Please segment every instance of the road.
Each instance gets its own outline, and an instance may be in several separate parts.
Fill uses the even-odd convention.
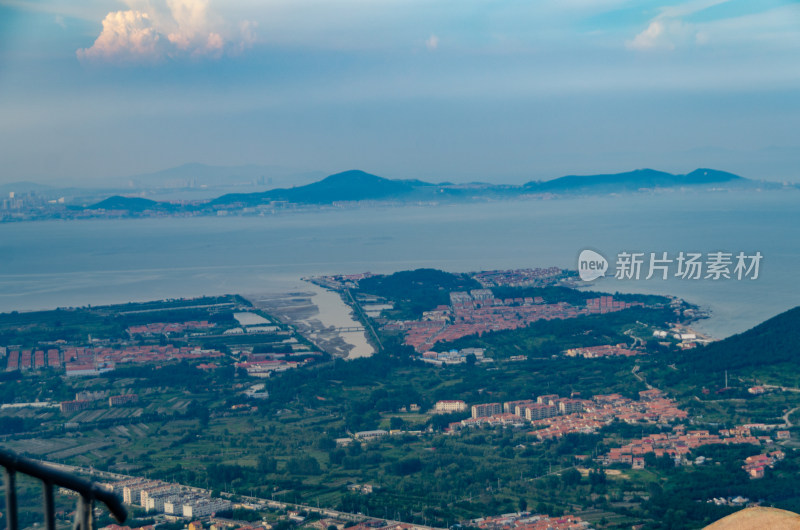
[[[638,380],[646,385],[647,389],[655,389],[655,387],[646,382],[646,380],[638,373],[640,368],[639,365],[634,365],[634,366],[631,371],[632,375],[638,379]]]
[[[785,423],[787,428],[790,428],[794,426],[792,422],[791,422],[789,418],[791,414],[798,410],[800,407],[796,407],[792,409],[791,409],[785,413],[782,417]]]
[[[788,387],[772,385],[760,385],[768,389],[778,390],[796,393],[800,393],[800,388]]]
[[[376,342],[380,350],[383,350],[383,346],[381,341],[373,327],[371,321],[364,312],[360,304],[356,301],[351,292],[350,289],[346,289],[346,293],[348,297],[351,302],[353,307],[357,313],[357,318],[369,329],[370,333]]]
[[[629,329],[623,332],[623,333],[633,339],[633,343],[632,348],[635,348],[640,345],[643,347],[645,346],[645,342],[641,339],[633,335],[633,329]]]
[[[264,505],[270,508],[275,509],[302,511],[319,515],[323,517],[330,517],[352,522],[362,522],[368,520],[375,520],[382,521],[389,525],[394,525],[402,522],[377,517],[338,511],[332,509],[278,501],[243,495],[238,495],[239,499],[244,502]],[[120,481],[135,478],[146,478],[125,475],[98,470],[91,468],[85,468],[41,460],[42,464],[73,474],[81,474],[102,479]],[[180,485],[184,490],[211,496],[211,490],[195,487]],[[229,498],[236,495],[232,492],[221,492],[219,496]],[[434,530],[442,530],[435,527],[425,527]],[[415,527],[421,528],[424,526],[415,524]]]

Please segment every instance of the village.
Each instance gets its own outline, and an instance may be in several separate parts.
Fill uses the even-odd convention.
[[[242,360],[237,366],[255,377],[268,377],[272,373],[295,368],[322,355],[320,351],[300,341],[293,332],[284,329],[262,316],[250,311],[233,312],[230,324],[222,325],[206,320],[156,322],[127,326],[124,336],[109,338],[94,338],[90,335],[82,342],[62,340],[39,342],[40,348],[22,348],[14,345],[0,346],[0,358],[6,357],[6,371],[34,372],[48,370],[62,372],[69,377],[81,377],[94,376],[115,370],[119,365],[156,365],[176,361],[213,360],[231,356]],[[202,369],[213,369],[218,366],[214,362],[198,365]],[[203,345],[207,342],[215,345],[209,348]],[[257,350],[255,345],[265,345]]]
[[[566,319],[588,315],[609,313],[645,305],[639,302],[628,302],[616,300],[611,296],[604,296],[587,300],[585,306],[576,306],[561,302],[547,304],[542,297],[496,298],[490,289],[477,289],[469,292],[450,292],[450,306],[439,306],[432,310],[424,312],[421,320],[394,321],[384,324],[382,329],[386,331],[399,331],[404,333],[404,343],[419,352],[431,349],[436,343],[453,341],[466,336],[481,335],[488,332],[519,329],[539,320]]]
[[[470,411],[470,418],[450,423],[446,432],[455,434],[465,429],[493,427],[535,428],[527,434],[538,441],[558,439],[570,434],[593,434],[616,421],[631,424],[657,424],[663,427],[664,432],[650,435],[610,450],[604,455],[595,455],[596,461],[605,466],[620,464],[628,465],[635,469],[645,469],[645,455],[651,454],[658,458],[667,456],[672,459],[676,466],[702,463],[702,460],[688,460],[692,450],[705,445],[725,444],[771,445],[790,438],[790,431],[774,425],[748,424],[729,429],[722,429],[715,435],[706,430],[688,430],[682,422],[688,419],[688,413],[678,408],[676,403],[657,389],[640,391],[638,401],[616,394],[594,396],[590,399],[566,398],[555,395],[542,395],[530,400],[474,404],[470,408],[465,401],[447,400],[436,402],[434,410],[439,413],[461,413]],[[764,477],[764,469],[782,459],[782,452],[772,452],[748,458],[743,468],[753,478]],[[774,430],[774,436],[752,433]]]

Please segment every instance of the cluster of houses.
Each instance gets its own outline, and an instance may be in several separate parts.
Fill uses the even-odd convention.
[[[551,517],[547,515],[539,514],[534,514],[527,512],[522,512],[486,517],[477,519],[470,521],[470,525],[479,528],[487,530],[586,530],[590,529],[590,524],[577,516],[571,515],[566,515],[559,517]]]
[[[783,451],[778,450],[767,453],[751,456],[746,458],[743,468],[752,479],[759,479],[764,477],[765,469],[768,468],[773,468],[776,463],[784,459],[785,455]]]
[[[566,272],[556,267],[550,267],[544,268],[484,271],[473,274],[473,278],[479,282],[484,288],[493,287],[519,287],[542,286],[552,284],[559,280]]]
[[[433,411],[437,413],[449,413],[471,411],[471,417],[448,425],[448,432],[453,433],[465,428],[502,426],[523,428],[532,426],[536,429],[528,433],[540,440],[559,438],[570,433],[592,433],[617,420],[633,424],[643,422],[667,425],[688,418],[687,412],[677,408],[675,402],[666,398],[657,388],[639,392],[639,400],[635,401],[617,394],[598,395],[589,400],[561,397],[557,395],[543,395],[534,400],[527,400],[477,404],[470,407],[462,400],[443,400],[436,403]],[[773,443],[770,435],[756,435],[751,431],[766,431],[776,426],[760,424],[747,424],[713,434],[706,430],[686,430],[685,425],[676,425],[668,432],[652,434],[611,450],[597,459],[604,465],[626,464],[635,469],[645,468],[645,455],[652,454],[657,457],[670,457],[679,465],[689,463],[688,456],[694,448],[714,444],[753,444]],[[776,451],[751,457],[746,460],[744,468],[753,479],[762,477],[766,468],[783,458],[782,451]],[[775,439],[784,440],[790,436],[789,430],[777,430]],[[703,459],[699,457],[695,463],[701,464]]]
[[[222,353],[213,349],[202,349],[198,347],[163,345],[139,345],[119,347],[67,348],[62,352],[67,376],[78,376],[95,375],[100,371],[112,369],[119,364],[138,364],[157,363],[178,360],[191,360],[223,357]]]
[[[351,526],[342,526],[341,530],[425,530],[433,530],[432,527],[423,525],[401,522],[389,522],[381,520],[370,520]],[[326,526],[324,529],[321,525],[316,527],[320,530],[325,530]]]
[[[331,275],[308,278],[302,278],[316,284],[331,289],[338,291],[342,291],[346,289],[353,289],[357,287],[360,280],[374,276],[369,272],[364,273],[346,275],[344,274]]]
[[[190,488],[177,484],[137,477],[132,477],[103,485],[108,489],[120,495],[125,504],[142,507],[149,512],[164,513],[169,520],[189,520],[188,530],[271,530],[275,525],[265,520],[253,522],[239,521],[221,516],[235,508],[242,508],[250,510],[260,510],[269,508],[286,509],[286,505],[273,501],[260,501],[233,503],[228,499],[213,498],[195,488]],[[306,513],[299,511],[299,506],[288,510],[282,518],[308,529],[325,530],[334,527],[338,530],[432,530],[431,527],[421,525],[375,519],[368,519],[357,522],[351,522],[362,518],[346,514],[342,518],[340,513],[325,509],[308,509],[324,517],[308,522]],[[348,490],[363,493],[372,493],[374,486],[367,484],[355,484],[348,486]],[[108,525],[101,530],[153,530],[154,526],[146,526],[135,529],[126,526]]]
[[[633,424],[641,422],[667,424],[688,418],[688,413],[678,408],[675,402],[663,396],[659,390],[653,389],[639,392],[639,400],[632,400],[618,394],[598,395],[589,400],[582,400],[584,411],[558,417],[553,420],[540,420],[532,422],[533,426],[539,428],[529,434],[540,440],[559,438],[570,433],[592,433],[615,421]]]
[[[641,354],[643,352],[630,349],[624,344],[618,344],[616,345],[602,345],[589,347],[575,348],[568,349],[563,353],[567,356],[573,357],[594,358],[621,356],[632,356]]]
[[[718,497],[707,500],[706,502],[710,504],[712,503],[718,506],[729,506],[740,507],[748,504],[750,500],[749,498],[738,495],[731,497]]]
[[[405,333],[404,343],[419,352],[430,350],[436,343],[451,341],[467,336],[478,335],[488,332],[523,328],[538,320],[564,319],[593,314],[602,314],[619,311],[644,304],[616,300],[610,295],[587,300],[585,307],[573,306],[564,302],[547,304],[542,297],[496,298],[490,289],[476,289],[469,292],[450,292],[450,306],[441,305],[430,311],[424,312],[421,320],[395,321],[385,324],[383,329],[401,331]]]
[[[61,413],[72,413],[86,410],[93,407],[97,402],[105,400],[108,392],[79,392],[74,400],[60,402],[59,406]],[[109,407],[118,407],[138,403],[139,398],[137,394],[129,393],[123,393],[123,394],[108,396],[107,401]]]
[[[698,342],[707,342],[706,340],[702,340],[694,333],[688,331],[674,330],[670,331],[662,330],[656,330],[652,332],[654,338],[664,340],[670,338],[677,340],[679,348],[688,349],[696,347]]]
[[[190,522],[187,526],[188,530],[270,530],[272,526],[268,524],[258,523],[253,523],[217,517],[212,517],[205,520],[206,524],[200,520]],[[100,530],[154,530],[158,527],[155,525],[150,525],[134,528],[114,524],[103,526]]]
[[[446,365],[465,364],[470,355],[474,356],[476,363],[490,363],[494,361],[491,358],[485,357],[485,350],[482,348],[465,348],[460,350],[451,350],[443,352],[428,351],[420,355],[417,359],[428,364],[439,366]]]
[[[268,378],[274,373],[278,373],[297,368],[305,363],[312,362],[311,358],[306,358],[302,363],[297,361],[289,361],[282,359],[275,359],[256,361],[249,361],[236,363],[236,367],[246,370],[248,376],[262,378]]]
[[[472,405],[470,418],[450,424],[448,430],[454,432],[464,428],[490,426],[535,427],[530,434],[540,440],[559,438],[570,433],[592,433],[614,421],[664,423],[668,423],[687,418],[688,412],[678,409],[673,401],[664,397],[659,390],[651,389],[639,393],[639,400],[635,401],[616,394],[595,396],[591,399],[564,398],[554,394],[538,396],[535,400],[524,400],[501,403],[487,403]]]
[[[637,402],[617,394],[599,395],[588,400],[560,397],[556,395],[543,395],[534,400],[513,401],[504,403],[490,403],[478,404],[471,407],[472,417],[449,425],[448,431],[452,433],[465,428],[503,426],[520,428],[531,427],[536,428],[528,434],[540,440],[559,438],[571,433],[593,433],[616,420],[631,423],[643,422],[667,424],[688,418],[688,412],[678,409],[673,401],[664,397],[659,390],[653,389],[640,392],[640,398]],[[458,404],[463,403],[461,410],[466,410],[466,403],[448,400],[448,407],[455,408]],[[629,463],[627,457],[622,457]]]
[[[126,332],[131,336],[140,335],[144,336],[167,335],[171,333],[182,333],[188,330],[204,330],[212,328],[217,325],[206,321],[187,321],[185,322],[174,322],[168,323],[160,322],[128,327]]]
[[[59,348],[51,348],[47,350],[10,350],[6,352],[6,348],[2,348],[4,354],[7,353],[7,371],[24,370],[42,370],[46,368],[61,368],[63,364],[61,358]]]
[[[67,376],[90,376],[114,369],[117,364],[132,363],[154,363],[174,360],[211,358],[222,357],[222,353],[216,350],[207,350],[194,347],[177,347],[170,345],[142,345],[140,346],[106,347],[78,347],[52,348],[48,350],[13,350],[8,353],[7,371],[22,370],[65,369]]]
[[[605,465],[620,463],[630,465],[635,469],[645,468],[644,454],[653,454],[657,457],[667,456],[673,459],[677,465],[688,462],[687,457],[692,450],[705,445],[720,444],[730,445],[737,444],[746,444],[759,445],[764,442],[771,440],[769,436],[752,436],[750,429],[744,426],[726,430],[721,430],[719,434],[712,434],[706,430],[696,430],[686,431],[682,424],[674,427],[671,433],[658,433],[647,436],[618,448],[613,448],[599,460]]]
[[[136,477],[109,484],[108,487],[116,494],[122,493],[123,503],[139,506],[150,512],[158,512],[177,517],[197,518],[206,517],[232,509],[232,503],[226,499],[213,498],[205,494],[184,487],[178,484]]]

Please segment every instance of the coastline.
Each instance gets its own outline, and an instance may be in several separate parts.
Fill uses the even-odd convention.
[[[257,307],[264,310],[282,322],[289,325],[320,348],[335,357],[350,360],[374,355],[375,350],[368,340],[360,322],[353,317],[352,310],[342,299],[339,293],[326,289],[309,281],[304,281],[304,291],[263,293],[244,296]],[[362,331],[342,330],[354,327]]]

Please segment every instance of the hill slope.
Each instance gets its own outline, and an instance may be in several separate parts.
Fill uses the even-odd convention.
[[[350,170],[329,176],[322,180],[311,184],[285,189],[275,189],[260,193],[240,194],[226,194],[210,202],[214,205],[221,205],[238,203],[252,205],[273,201],[284,201],[296,203],[315,204],[328,204],[340,201],[355,201],[389,199],[406,195],[412,192],[419,185],[415,183],[387,179],[358,170]]]
[[[535,181],[526,183],[524,187],[531,191],[556,193],[615,192],[622,192],[635,191],[640,189],[677,187],[714,184],[740,184],[749,181],[734,174],[717,170],[702,168],[685,175],[676,175],[651,169],[640,169],[628,172],[609,174],[581,176],[573,175],[561,177],[550,181]]]
[[[148,210],[159,211],[170,211],[175,210],[175,205],[167,202],[160,202],[138,197],[126,197],[115,195],[88,207],[88,209],[119,210],[124,210],[133,213],[137,212],[140,213]]]
[[[774,317],[742,333],[711,344],[688,354],[682,363],[688,368],[703,372],[717,372],[740,368],[765,366],[789,362],[800,362],[800,305]]]

